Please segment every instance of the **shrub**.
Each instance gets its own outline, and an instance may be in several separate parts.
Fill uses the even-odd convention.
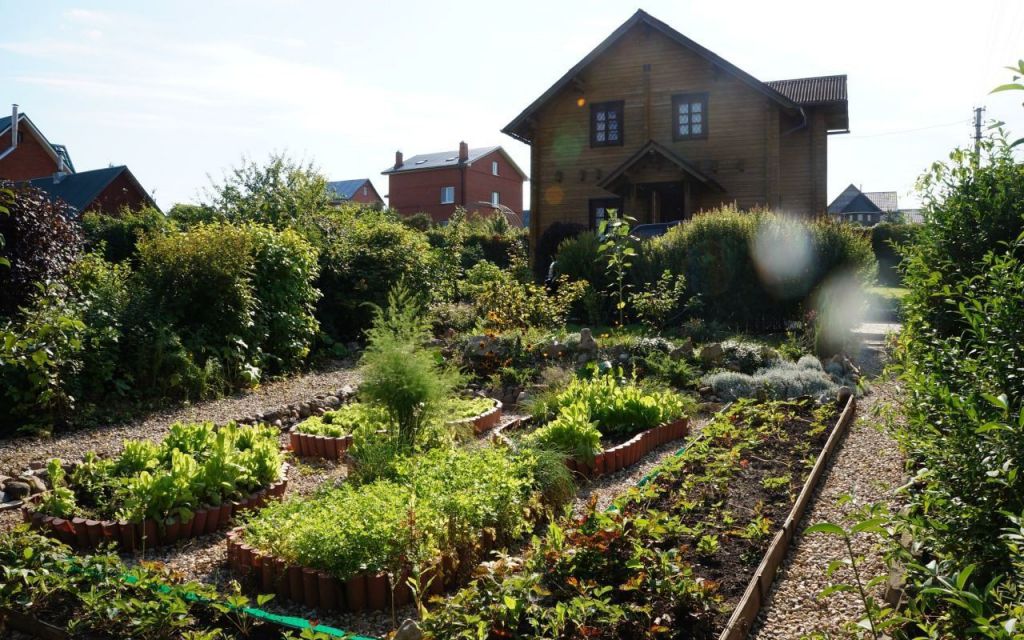
[[[566,240],[586,231],[586,226],[575,223],[554,222],[545,229],[538,239],[536,250],[533,260],[534,275],[537,280],[543,280],[547,275],[550,263],[556,256],[559,246]]]
[[[145,208],[135,211],[125,208],[116,215],[111,215],[95,212],[86,213],[82,217],[82,228],[87,246],[92,251],[102,250],[103,258],[110,262],[118,263],[134,258],[137,251],[136,246],[141,236],[168,232],[173,223],[159,210],[152,208]]]
[[[45,191],[25,185],[12,187],[13,197],[6,207],[9,213],[0,217],[0,237],[4,237],[4,243],[0,245],[0,258],[5,264],[0,270],[0,315],[13,315],[19,307],[26,304],[37,291],[37,285],[57,281],[63,278],[81,251],[83,242],[78,228],[72,221],[75,212],[60,200],[54,201]]]
[[[878,277],[879,283],[885,286],[900,286],[903,282],[899,270],[902,261],[902,257],[897,247],[912,243],[920,226],[915,224],[882,222],[871,228],[871,243],[878,265]]]
[[[399,441],[406,447],[414,445],[424,425],[441,410],[444,401],[461,381],[456,371],[439,362],[435,352],[423,346],[430,340],[430,324],[421,304],[403,284],[389,291],[387,308],[375,308],[373,327],[367,330],[368,345],[362,356],[360,394],[366,401],[378,404],[383,407],[396,427]]]
[[[819,361],[813,356],[803,356],[799,363],[780,361],[770,367],[759,370],[752,375],[736,372],[721,372],[708,375],[702,380],[703,384],[711,387],[715,395],[725,401],[734,401],[743,398],[761,397],[780,400],[809,396],[817,398],[835,395],[838,386],[829,375],[823,370]]]
[[[869,283],[874,279],[874,261],[868,241],[850,227],[825,220],[799,221],[783,218],[767,212],[742,213],[734,209],[723,209],[695,216],[688,224],[675,226],[664,236],[653,241],[649,249],[662,269],[684,275],[691,294],[699,295],[706,318],[737,323],[775,323],[780,319],[794,316],[809,294],[830,276],[842,272],[854,272],[861,283]]]
[[[334,339],[351,338],[370,325],[373,315],[366,303],[382,306],[386,304],[388,291],[400,282],[424,294],[430,291],[431,253],[423,235],[396,221],[388,213],[364,211],[358,215],[344,211],[333,215],[328,222],[337,226],[325,230],[319,241],[323,247],[320,257],[320,277],[316,286],[323,293],[316,312],[323,328]]]
[[[431,229],[433,221],[430,215],[424,212],[420,212],[409,216],[402,216],[400,219],[401,223],[416,231],[425,232]]]
[[[457,332],[463,332],[471,330],[476,324],[478,319],[476,309],[471,303],[445,303],[433,303],[429,309],[429,313],[435,334],[440,335],[446,330],[451,329]]]
[[[326,180],[310,163],[305,164],[295,161],[283,154],[272,154],[264,165],[244,158],[239,166],[230,169],[221,183],[212,183],[208,194],[210,201],[207,205],[231,222],[252,222],[265,224],[281,229],[302,224],[310,217],[329,207],[330,203]]]
[[[571,282],[562,277],[558,282],[554,293],[550,293],[542,286],[531,283],[524,284],[511,279],[485,282],[476,298],[477,313],[483,326],[498,332],[535,327],[555,328],[564,325],[573,304],[580,299],[586,286],[582,281]]]
[[[586,231],[565,239],[558,245],[556,257],[556,274],[565,275],[573,280],[583,280],[589,282],[595,289],[605,291],[610,285],[603,258],[599,253],[600,242],[596,233],[592,231]]]

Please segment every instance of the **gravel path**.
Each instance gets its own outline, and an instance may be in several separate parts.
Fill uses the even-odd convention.
[[[120,451],[124,438],[161,439],[173,423],[181,421],[210,421],[221,423],[311,399],[318,394],[331,393],[356,381],[353,362],[339,361],[316,371],[265,384],[252,391],[223,398],[157,412],[125,424],[76,431],[47,438],[34,437],[0,441],[0,473],[16,475],[28,467],[31,462],[45,461],[53,457],[77,460],[87,451],[110,454]]]
[[[856,418],[839,447],[799,527],[801,531],[812,524],[827,521],[848,526],[847,516],[868,503],[887,502],[891,508],[898,508],[898,501],[892,490],[902,484],[904,459],[895,441],[881,427],[885,420],[879,415],[889,403],[898,406],[900,390],[894,381],[880,381],[875,385],[871,394],[859,401]],[[830,578],[825,575],[826,565],[832,560],[845,557],[845,547],[841,539],[817,534],[807,536],[797,533],[766,603],[762,609],[750,637],[759,640],[798,639],[813,633],[827,634],[826,637],[846,637],[842,629],[847,622],[856,622],[863,613],[863,608],[855,593],[837,593],[824,600],[818,598],[818,592],[833,583],[852,583],[852,572],[844,567]],[[879,553],[874,549],[870,538],[859,537],[854,540],[854,551],[866,558],[861,575],[870,578],[887,572]],[[838,498],[848,493],[855,498],[841,507],[837,503]]]

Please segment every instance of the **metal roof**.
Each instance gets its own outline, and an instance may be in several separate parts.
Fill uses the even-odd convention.
[[[380,173],[386,175],[416,171],[436,169],[460,166],[458,150],[416,155],[404,160],[401,167],[389,167]],[[499,152],[520,175],[526,180],[526,175],[518,166],[501,146],[490,146],[492,147],[473,148],[468,150],[468,158],[464,164],[469,165],[482,158],[494,152]]]
[[[801,106],[833,103],[847,101],[847,75],[836,75],[769,81],[764,83]]]
[[[335,199],[342,200],[349,200],[355,195],[359,188],[370,180],[365,178],[363,179],[358,179],[338,181],[332,181],[327,183],[327,188],[329,192]]]
[[[54,177],[50,176],[29,180],[28,183],[46,192],[53,198],[59,198],[79,212],[84,212],[88,206],[92,204],[108,185],[116,179],[123,172],[128,171],[127,166],[118,166],[63,175],[56,183]]]
[[[893,191],[879,192],[863,192],[855,186],[851,184],[838,195],[828,207],[828,213],[833,214],[864,213],[890,212],[898,211],[898,203],[897,192]]]

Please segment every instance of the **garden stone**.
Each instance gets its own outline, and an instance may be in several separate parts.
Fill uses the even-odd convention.
[[[838,389],[837,394],[837,400],[840,405],[845,405],[853,393],[851,388],[847,386],[843,386]]]
[[[20,500],[30,496],[31,488],[27,483],[17,480],[10,480],[4,486],[4,493],[6,497],[12,500]]]
[[[28,474],[19,476],[18,480],[29,485],[32,494],[45,493],[48,489],[46,485],[40,478],[33,475]]]
[[[340,406],[341,402],[340,398],[334,395],[326,397],[323,401],[323,406],[330,408],[335,408]]]
[[[417,622],[411,619],[406,619],[401,625],[395,633],[392,640],[422,640],[423,634]]]
[[[712,365],[720,363],[724,356],[724,349],[720,343],[713,343],[703,347],[700,352],[700,360],[706,365]]]
[[[484,357],[501,355],[502,349],[500,344],[496,337],[485,335],[470,337],[467,342],[467,350],[470,355],[476,357]]]
[[[598,346],[596,341],[592,335],[591,329],[587,328],[583,328],[580,332],[580,336],[578,350],[583,352],[596,353]]]
[[[686,341],[679,346],[673,349],[670,353],[670,358],[674,361],[679,361],[685,359],[693,358],[693,346],[691,337],[687,337]]]
[[[300,418],[305,418],[311,415],[312,411],[309,403],[301,403],[298,408],[298,414]]]
[[[580,353],[577,358],[577,363],[581,365],[586,364],[590,360],[590,356],[586,353]]]
[[[547,357],[554,358],[562,358],[568,353],[568,346],[557,341],[554,341],[544,349]]]

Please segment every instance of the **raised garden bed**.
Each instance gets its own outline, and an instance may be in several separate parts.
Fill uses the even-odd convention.
[[[493,403],[493,406],[479,413],[466,417],[460,417],[457,419],[447,421],[447,424],[454,426],[467,425],[471,425],[474,433],[478,435],[492,429],[500,423],[502,416],[503,405],[500,401],[480,398],[481,401],[485,400]],[[476,409],[470,408],[470,412]]]
[[[566,463],[570,470],[592,477],[613,473],[636,463],[651,451],[669,442],[685,438],[689,433],[689,419],[684,417],[641,432],[624,442],[604,449],[593,457],[592,462],[584,462],[571,457],[566,459]]]
[[[127,441],[119,457],[110,460],[90,453],[77,463],[66,465],[57,459],[51,460],[45,473],[51,489],[34,497],[21,509],[26,522],[77,549],[94,549],[102,544],[114,542],[124,551],[167,544],[226,528],[235,513],[264,506],[270,499],[282,497],[287,487],[287,469],[279,449],[277,430],[271,427],[245,427],[232,425],[216,428],[212,424],[174,425],[163,442]]]
[[[343,459],[353,440],[352,434],[348,434],[338,437],[308,434],[298,430],[298,426],[294,426],[289,430],[290,449],[296,455],[302,457],[311,457],[324,458],[330,460],[339,460]]]
[[[79,517],[62,518],[45,514],[28,506],[36,501],[31,502],[22,507],[23,520],[34,528],[55,538],[77,550],[93,550],[105,544],[115,543],[122,552],[130,552],[149,547],[166,545],[211,533],[228,527],[232,518],[245,511],[262,508],[269,500],[282,498],[287,488],[286,465],[282,469],[282,479],[270,485],[237,500],[228,500],[217,506],[205,505],[193,512],[190,519],[182,521],[175,517],[168,518],[162,522],[148,518],[139,523],[134,523],[123,520],[97,520]]]
[[[785,402],[740,402],[715,418],[679,455],[667,458],[644,481],[618,498],[607,512],[592,507],[586,517],[553,524],[515,563],[495,562],[483,569],[477,580],[430,612],[423,627],[427,638],[459,637],[481,628],[490,629],[491,637],[646,638],[670,633],[703,640],[737,640],[744,637],[777,568],[804,506],[853,412],[851,399],[840,416],[834,404],[819,406],[809,399]]]

